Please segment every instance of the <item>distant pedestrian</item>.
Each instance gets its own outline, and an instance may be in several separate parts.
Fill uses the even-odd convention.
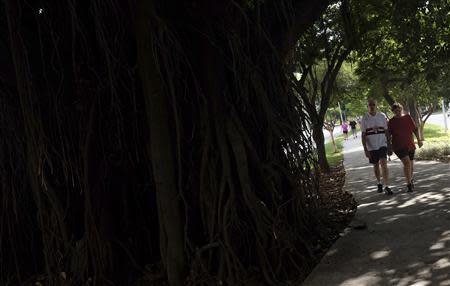
[[[363,144],[365,154],[369,161],[374,167],[374,173],[377,180],[377,188],[379,193],[383,192],[383,184],[384,182],[384,190],[385,194],[390,195],[392,194],[392,190],[388,187],[389,175],[387,164],[387,157],[388,147],[390,147],[388,139],[389,137],[389,133],[387,123],[387,119],[384,113],[377,112],[377,101],[373,99],[368,99],[368,112],[363,117],[360,124],[362,135],[362,146]],[[380,169],[381,165],[381,172],[383,180],[383,183],[381,182]]]
[[[352,120],[349,122],[349,126],[350,125],[353,137],[353,138],[357,138],[357,134],[356,129],[357,122],[354,120]]]
[[[402,161],[407,187],[406,192],[412,192],[414,188],[413,175],[413,166],[415,151],[415,146],[413,137],[413,133],[417,139],[417,144],[420,148],[423,144],[419,136],[418,130],[414,121],[409,114],[402,115],[403,106],[399,103],[395,103],[391,106],[394,113],[394,117],[390,119],[388,125],[390,137],[392,144],[392,148],[397,157]]]
[[[341,126],[342,131],[344,135],[344,140],[347,140],[348,138],[348,126],[346,122],[347,121],[344,121]]]

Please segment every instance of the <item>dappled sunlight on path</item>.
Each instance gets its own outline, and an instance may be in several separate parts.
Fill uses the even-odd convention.
[[[353,194],[358,204],[358,209],[354,220],[363,223],[366,227],[362,229],[348,229],[329,251],[303,284],[304,286],[321,285],[357,286],[376,285],[450,285],[450,165],[431,161],[420,161],[415,164],[415,177],[416,187],[414,193],[406,193],[401,163],[394,155],[388,164],[391,177],[390,182],[394,195],[390,196],[377,193],[373,170],[364,156],[360,141],[350,140],[345,143],[344,164],[347,171],[345,189]]]

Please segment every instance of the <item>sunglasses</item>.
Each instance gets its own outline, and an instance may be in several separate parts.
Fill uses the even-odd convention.
[[[373,103],[369,103],[368,106],[375,106],[377,105]]]
[[[403,109],[402,108],[398,106],[394,106],[394,108],[393,106],[391,110],[394,111],[398,109],[399,110]]]

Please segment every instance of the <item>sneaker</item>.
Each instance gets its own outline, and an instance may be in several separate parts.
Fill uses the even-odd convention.
[[[406,192],[412,192],[413,190],[413,184],[411,183],[407,185],[407,189]]]
[[[390,188],[386,186],[384,189],[385,194],[388,195],[392,195],[393,193]]]
[[[378,193],[384,192],[383,191],[383,185],[382,184],[378,184],[377,186],[378,190],[377,188]]]

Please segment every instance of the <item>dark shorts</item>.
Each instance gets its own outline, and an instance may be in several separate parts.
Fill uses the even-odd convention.
[[[376,150],[369,151],[370,153],[370,157],[369,162],[373,164],[377,164],[378,163],[380,159],[387,159],[387,147],[381,147],[380,149]]]
[[[400,159],[405,158],[403,157],[409,156],[410,160],[414,160],[415,152],[415,150],[410,151],[406,149],[402,149],[398,150],[395,150],[394,152],[397,156]]]
[[[347,134],[349,132],[347,131],[343,131],[344,134]]]

